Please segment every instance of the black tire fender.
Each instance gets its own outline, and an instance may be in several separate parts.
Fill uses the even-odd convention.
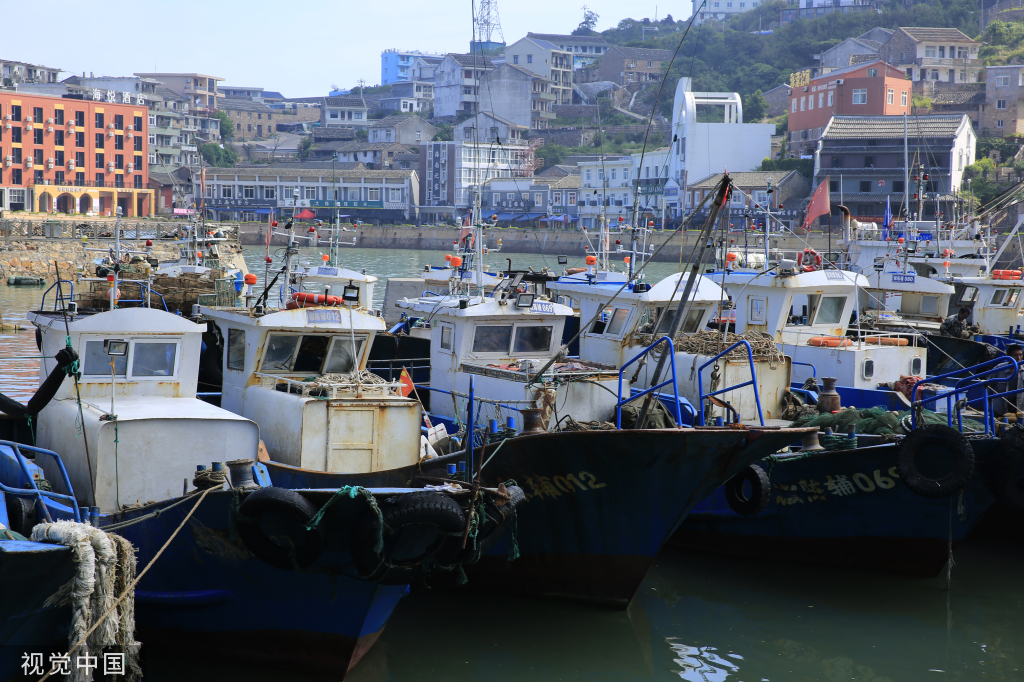
[[[449,566],[455,562],[462,547],[461,535],[465,527],[465,513],[457,501],[448,495],[431,491],[399,494],[379,502],[380,516],[368,509],[356,523],[350,538],[350,549],[356,569],[364,579],[383,584],[396,585],[418,582],[430,574],[435,564]],[[388,540],[395,537],[403,528],[414,525],[434,526],[439,536],[418,556],[398,560],[388,555]],[[378,549],[377,540],[383,535],[384,546]],[[382,519],[384,524],[383,534],[379,524]]]
[[[724,493],[726,501],[731,509],[738,514],[746,516],[756,515],[765,509],[768,505],[771,497],[770,482],[767,474],[759,465],[752,464],[724,483]],[[749,483],[751,487],[751,492],[749,496],[744,492],[744,483]]]
[[[902,481],[912,492],[923,497],[934,499],[948,497],[960,492],[972,478],[975,466],[975,456],[969,441],[957,430],[948,426],[939,424],[927,424],[918,427],[903,439],[897,453],[897,470]],[[939,478],[930,478],[921,473],[918,469],[916,460],[919,455],[926,455],[937,450],[952,452],[955,458],[954,465],[949,473]]]
[[[295,491],[286,488],[264,487],[248,495],[239,507],[237,525],[239,535],[248,550],[257,558],[274,567],[285,570],[305,569],[312,565],[324,551],[326,540],[326,529],[323,523],[312,530],[306,530],[305,526],[319,510],[314,504]]]

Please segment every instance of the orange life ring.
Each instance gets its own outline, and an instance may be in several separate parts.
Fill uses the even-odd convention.
[[[821,347],[844,347],[852,345],[852,341],[848,338],[844,337],[828,336],[822,336],[820,337],[811,337],[808,341],[809,345]]]
[[[308,292],[297,292],[292,294],[292,299],[300,303],[304,303],[312,305],[323,305],[332,306],[341,304],[340,297],[321,294],[317,294]]]
[[[864,343],[885,346],[905,346],[909,345],[908,339],[895,337],[885,337],[869,336],[864,339]]]
[[[587,271],[587,268],[583,268],[577,267],[579,268],[570,268],[566,270],[566,274],[569,275],[578,274]]]
[[[810,272],[821,268],[823,261],[821,255],[812,248],[808,247],[797,254],[797,266],[801,268],[804,272]]]

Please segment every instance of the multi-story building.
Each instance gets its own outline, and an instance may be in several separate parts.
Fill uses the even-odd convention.
[[[949,84],[978,82],[984,66],[978,51],[983,43],[971,39],[958,29],[942,28],[901,27],[894,32],[878,51],[878,58],[905,71],[907,78],[917,84],[926,81]]]
[[[1024,95],[1024,66],[1020,65],[987,66],[985,77],[984,106],[980,107],[980,131],[989,135],[1007,136],[1024,133],[1024,105],[1021,100]]]
[[[561,48],[549,41],[536,38],[524,37],[506,48],[505,53],[506,63],[520,66],[550,81],[550,92],[555,95],[554,104],[561,105],[572,104],[573,68],[573,53]]]
[[[734,189],[726,206],[728,218],[734,225],[748,215],[758,223],[757,227],[763,229],[767,220],[766,209],[770,209],[772,216],[772,231],[777,231],[779,220],[788,227],[799,226],[798,222],[804,208],[801,204],[812,190],[809,180],[796,170],[784,171],[729,172]],[[717,173],[697,180],[688,185],[684,198],[686,211],[693,211],[710,194],[714,192],[723,177],[723,173]],[[691,219],[691,225],[704,219],[710,211],[711,203],[710,199],[704,202],[700,211],[696,211]],[[769,184],[773,194],[768,194]]]
[[[15,88],[20,84],[52,84],[58,82],[58,76],[61,70],[49,67],[12,60],[0,59],[0,87]]]
[[[454,140],[470,142],[527,144],[528,128],[498,116],[490,112],[482,112],[468,118],[454,127],[453,136]]]
[[[938,211],[952,216],[952,193],[960,189],[964,169],[974,162],[976,139],[969,117],[962,115],[900,116],[834,116],[821,136],[815,156],[814,186],[829,178],[830,205],[846,204],[860,220],[881,222],[888,198],[894,217],[905,211],[912,216],[918,215],[918,199],[923,200],[922,220],[933,219]],[[904,165],[904,141],[908,147],[910,167],[924,164],[925,179]],[[913,178],[916,174],[922,184],[920,196]]]
[[[206,172],[206,187],[202,189],[203,203],[208,218],[216,220],[267,221],[271,209],[281,216],[306,208],[314,211],[320,219],[330,219],[339,208],[350,219],[383,224],[416,221],[420,185],[417,170],[369,170],[364,168],[350,169],[333,168],[328,164],[316,164],[312,169],[299,165],[240,168],[209,168]],[[198,174],[193,174],[194,182],[199,182]],[[201,190],[197,187],[195,191],[198,197]]]
[[[341,142],[334,146],[335,159],[340,162],[361,162],[371,169],[386,169],[391,168],[396,155],[411,151],[411,147],[393,142]]]
[[[369,126],[368,137],[368,142],[396,142],[400,144],[416,146],[433,139],[439,129],[421,117],[413,115],[414,116],[389,116],[383,119],[373,120]]]
[[[480,107],[518,125],[534,130],[545,130],[556,116],[551,106],[558,102],[557,89],[552,81],[520,66],[506,62],[483,76],[479,88],[481,102]]]
[[[425,112],[433,109],[433,91],[434,85],[433,81],[400,81],[392,85],[391,97],[385,97],[377,100],[380,108],[387,111],[410,112]]]
[[[787,84],[782,84],[762,93],[768,105],[765,115],[769,117],[776,117],[787,111],[789,107],[790,97],[792,90],[791,86]]]
[[[154,209],[153,190],[148,188],[148,110],[143,103],[84,99],[79,96],[53,97],[0,91],[0,208],[48,213],[52,211],[98,215],[113,215],[117,207],[128,217],[151,215]]]
[[[587,66],[594,62],[599,56],[604,54],[611,46],[606,39],[599,35],[592,36],[553,34],[545,34],[528,32],[526,38],[545,41],[555,45],[560,49],[572,53],[574,70]]]
[[[911,84],[907,81],[905,72],[879,60],[831,71],[792,88],[790,95],[788,133],[789,153],[796,156],[811,156],[816,148],[819,137],[833,115],[896,116],[910,113],[912,102]]]
[[[243,99],[261,103],[265,103],[263,96],[264,88],[260,87],[247,87],[220,85],[218,89],[219,94],[223,95],[227,99]]]
[[[381,52],[381,76],[380,85],[386,85],[398,82],[414,80],[412,72],[418,58],[440,58],[444,55],[423,52],[416,50],[408,50],[388,49]]]
[[[599,227],[599,217],[606,217],[609,224],[617,222],[620,216],[625,221],[632,221],[634,164],[633,156],[612,156],[579,162],[581,180],[578,212],[583,227],[594,229]]]
[[[756,9],[759,5],[759,0],[706,0],[692,0],[692,15],[696,15],[696,23],[701,23],[708,20],[724,20],[733,15]],[[813,2],[813,0],[805,0],[805,2]]]
[[[263,139],[272,135],[275,129],[275,122],[281,120],[285,116],[262,103],[246,99],[225,98],[220,101],[220,109],[226,113],[234,127],[234,139],[238,141],[245,141],[255,139]]]
[[[331,97],[319,98],[320,106],[320,126],[347,126],[364,127],[369,124],[368,112],[369,108],[366,101],[360,96],[345,96],[341,97]]]
[[[136,76],[154,79],[162,82],[172,91],[187,98],[192,109],[206,110],[211,113],[218,109],[223,96],[218,90],[218,82],[224,80],[223,78],[194,73],[135,73]]]
[[[660,81],[663,74],[663,64],[667,67],[673,53],[669,50],[612,46],[595,64],[581,70],[581,80],[588,82],[610,81],[623,86],[631,84]]]
[[[434,117],[456,116],[460,112],[470,112],[478,110],[480,82],[485,74],[495,68],[493,62],[485,57],[469,54],[447,54],[435,71],[434,102]]]
[[[524,140],[519,143],[504,140],[502,144],[457,140],[432,142],[421,145],[419,173],[422,182],[421,201],[421,215],[424,221],[431,222],[453,217],[473,206],[474,192],[483,183],[492,178],[528,178],[532,176],[536,163],[535,148]]]
[[[848,67],[856,63],[876,60],[883,44],[890,38],[894,31],[890,29],[876,28],[857,37],[847,39],[821,53],[819,63],[821,68],[825,70]]]

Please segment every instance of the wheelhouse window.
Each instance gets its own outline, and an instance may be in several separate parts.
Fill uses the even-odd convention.
[[[512,333],[512,325],[479,325],[475,327],[473,347],[473,352],[478,352],[485,353],[489,352],[498,353],[508,353],[511,341]]]
[[[625,323],[630,313],[630,309],[624,308],[618,308],[606,307],[601,313],[595,321],[591,329],[591,333],[596,334],[602,334],[610,336],[616,336],[620,334]]]
[[[841,323],[842,313],[846,303],[847,297],[843,296],[822,296],[818,306],[814,322],[815,325],[828,324],[832,325]]]
[[[1007,292],[1007,289],[1004,288],[994,289],[990,302],[990,305],[1001,305],[1003,302]]]
[[[447,350],[453,350],[453,326],[441,324],[441,331],[440,348]]]
[[[165,378],[175,376],[177,358],[178,342],[173,340],[152,340],[142,341],[128,340],[127,355],[108,355],[104,340],[88,340],[85,345],[85,361],[83,367],[83,375],[98,377],[111,377],[111,361],[114,365],[114,375],[130,379],[145,378]]]
[[[960,304],[964,304],[974,302],[977,298],[978,291],[977,287],[967,286],[961,291],[960,296],[957,302]]]
[[[1004,307],[1015,307],[1018,301],[1020,290],[1019,288],[1015,288],[1010,290],[1008,294],[1004,303]]]
[[[261,366],[261,372],[314,374],[347,373],[354,370],[362,353],[365,337],[356,336],[354,343],[350,336],[342,334],[336,335],[296,335],[272,334],[268,338]]]
[[[241,371],[245,371],[245,331],[240,329],[228,329],[228,336],[227,361],[227,368],[231,370]]]
[[[513,348],[513,353],[531,353],[546,352],[550,350],[553,326],[540,326],[530,325],[528,326],[517,326]]]

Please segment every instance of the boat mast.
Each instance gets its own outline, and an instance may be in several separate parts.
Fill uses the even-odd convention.
[[[110,309],[114,311],[117,298],[117,293],[119,281],[119,276],[121,256],[121,249],[120,240],[121,228],[122,210],[120,206],[115,207],[116,218],[115,229],[115,249],[113,266],[111,269],[113,273],[113,285],[110,290]]]

